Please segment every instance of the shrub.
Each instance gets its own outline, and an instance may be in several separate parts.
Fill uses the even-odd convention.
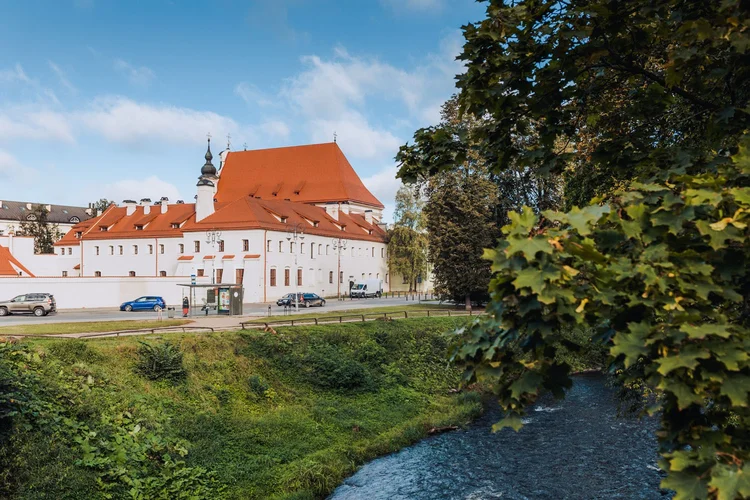
[[[101,360],[102,356],[94,350],[90,349],[86,341],[80,340],[74,340],[65,340],[52,344],[49,349],[52,355],[65,362],[70,363],[80,362],[93,363]]]
[[[186,375],[186,371],[183,365],[183,354],[179,347],[168,342],[162,344],[152,345],[143,342],[139,342],[135,372],[151,380],[169,380],[175,382],[183,379]]]
[[[310,382],[323,388],[336,389],[360,389],[372,385],[371,375],[364,365],[349,357],[338,348],[329,344],[321,344],[311,348],[305,360],[309,371],[308,376]]]
[[[260,376],[256,375],[249,376],[248,383],[250,388],[253,393],[260,397],[264,396],[269,387],[268,383]]]

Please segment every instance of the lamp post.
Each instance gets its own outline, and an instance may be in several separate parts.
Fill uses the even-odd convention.
[[[288,230],[287,240],[294,243],[294,259],[295,269],[294,267],[295,275],[295,311],[298,311],[299,301],[299,276],[298,263],[299,245],[303,242],[305,237],[300,224],[298,223]]]
[[[215,246],[218,241],[220,241],[221,235],[221,231],[214,230],[210,230],[206,232],[206,243],[210,245],[214,254],[211,260],[212,268],[211,276],[212,280],[211,283],[215,285],[215,265],[214,260],[216,259],[215,250]]]
[[[340,286],[341,282],[341,252],[346,250],[348,244],[347,240],[339,237],[334,239],[332,245],[334,250],[337,254],[338,259],[337,274],[336,278],[337,282],[337,291],[338,299],[341,300]]]

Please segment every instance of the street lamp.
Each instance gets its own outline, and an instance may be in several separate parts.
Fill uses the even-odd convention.
[[[294,243],[294,248],[295,280],[295,310],[298,311],[299,301],[299,277],[298,262],[299,246],[304,240],[305,236],[300,224],[298,222],[288,230],[287,240]]]
[[[348,241],[339,237],[334,239],[332,244],[334,252],[336,252],[338,257],[338,270],[336,279],[337,281],[337,291],[338,299],[341,300],[340,286],[341,282],[341,253],[347,249]]]
[[[221,231],[214,230],[210,230],[206,232],[206,243],[211,245],[212,251],[214,252],[213,259],[211,259],[212,269],[211,276],[212,280],[211,284],[215,284],[215,267],[214,260],[216,259],[215,250],[215,246],[217,242],[221,241],[220,239],[222,234]]]

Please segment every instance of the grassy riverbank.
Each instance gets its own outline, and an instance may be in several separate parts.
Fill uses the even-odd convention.
[[[433,318],[312,327],[277,328],[278,335],[259,332],[157,336],[81,341],[38,339],[0,352],[0,497],[27,498],[101,498],[107,492],[118,498],[140,493],[146,497],[176,498],[195,492],[198,498],[322,498],[366,460],[398,449],[423,438],[431,427],[466,423],[481,410],[477,394],[448,394],[458,383],[458,372],[446,365],[446,332],[467,321],[463,318]],[[151,381],[134,371],[139,343],[144,340],[154,346],[169,340],[184,354],[185,375],[170,381]],[[24,413],[3,419],[9,410]]]
[[[122,330],[130,330],[154,328],[160,328],[183,325],[192,322],[188,320],[170,319],[160,321],[150,320],[133,320],[111,321],[87,322],[48,323],[36,324],[29,324],[0,327],[0,337],[4,336],[21,335],[48,335],[78,333],[91,333],[110,332]]]

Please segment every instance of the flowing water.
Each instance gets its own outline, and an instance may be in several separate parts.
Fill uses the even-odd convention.
[[[492,435],[490,426],[501,418],[498,411],[490,411],[467,429],[428,438],[411,447],[368,463],[336,489],[329,498],[334,500],[425,499],[457,499],[472,500],[495,499],[661,499],[671,496],[658,488],[662,475],[656,465],[656,420],[617,417],[617,402],[601,376],[578,376],[564,401],[545,400],[529,411],[524,427],[518,434],[508,428]]]

